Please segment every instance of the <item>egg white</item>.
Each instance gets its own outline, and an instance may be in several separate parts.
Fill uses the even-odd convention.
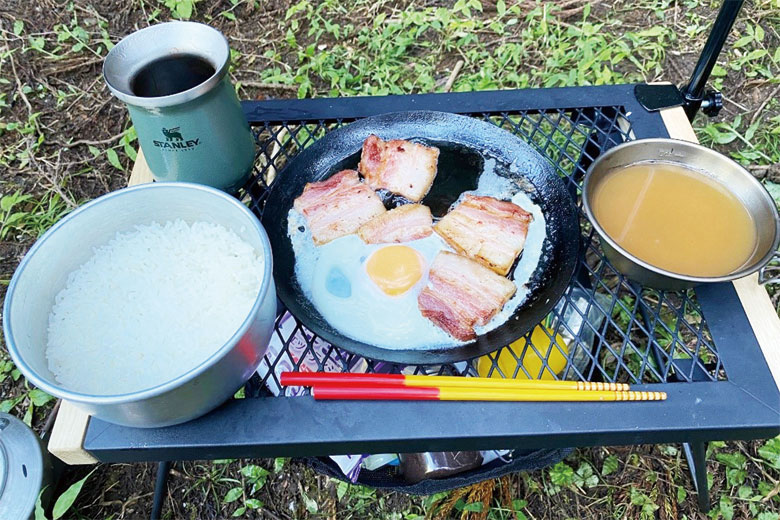
[[[365,271],[365,261],[375,250],[392,244],[366,244],[356,235],[345,236],[321,246],[315,246],[304,217],[292,208],[288,215],[288,232],[295,256],[295,274],[304,294],[334,329],[351,338],[366,343],[392,349],[424,349],[463,344],[422,316],[417,305],[417,297],[428,282],[427,272],[438,251],[453,251],[435,231],[431,236],[401,244],[413,248],[424,258],[423,275],[416,285],[402,295],[388,296],[372,282]],[[475,327],[475,333],[481,335],[497,328],[507,320],[527,298],[530,291],[528,284],[541,258],[546,237],[546,223],[540,207],[534,203],[525,191],[534,187],[521,185],[495,171],[496,159],[486,157],[484,169],[479,178],[477,190],[463,193],[453,207],[467,194],[491,196],[501,200],[510,200],[532,214],[534,218],[529,227],[523,251],[511,278],[517,289],[515,294],[491,321],[484,325]],[[340,272],[349,285],[350,293],[346,297],[344,289],[327,278],[335,271]]]
[[[333,328],[353,339],[386,348],[416,349],[452,345],[455,340],[449,335],[420,314],[417,301],[418,295],[428,282],[427,276],[430,265],[440,250],[452,251],[440,237],[434,233],[429,237],[400,244],[415,250],[422,258],[421,278],[412,288],[400,295],[390,296],[383,292],[371,279],[365,269],[365,262],[371,254],[380,248],[399,244],[366,244],[356,235],[345,236],[318,247],[313,244],[310,237],[300,236],[293,241],[296,258],[296,276],[304,293]]]
[[[500,200],[508,200],[532,214],[533,220],[529,225],[523,249],[510,279],[516,285],[516,292],[497,314],[486,325],[473,327],[477,335],[482,335],[497,328],[508,320],[525,301],[530,293],[529,282],[543,254],[543,248],[546,237],[546,222],[541,208],[531,200],[526,190],[532,191],[534,187],[528,182],[525,186],[521,183],[501,175],[496,170],[496,162],[494,158],[487,157],[481,174],[478,180],[478,185],[476,190],[464,192],[452,206],[456,206],[463,198],[467,194],[493,197]],[[516,174],[517,165],[513,162],[510,166],[510,172]]]

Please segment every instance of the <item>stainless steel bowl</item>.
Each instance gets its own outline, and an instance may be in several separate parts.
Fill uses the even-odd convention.
[[[590,166],[585,176],[582,196],[585,213],[600,236],[604,253],[613,266],[628,277],[649,287],[674,290],[688,288],[702,283],[728,281],[746,276],[759,270],[772,260],[780,243],[780,220],[774,200],[761,183],[736,162],[706,147],[690,142],[661,138],[635,140],[619,145],[602,155]],[[592,213],[592,197],[597,187],[608,172],[638,163],[649,161],[667,162],[694,169],[728,187],[747,208],[757,226],[758,244],[753,254],[741,268],[724,276],[710,277],[689,276],[671,272],[652,265],[633,255],[620,246],[606,233]]]
[[[247,208],[235,199],[216,189],[189,183],[157,183],[137,186],[110,193],[83,206],[61,220],[39,239],[21,262],[9,285],[4,306],[4,330],[7,347],[14,362],[32,384],[51,394],[71,402],[98,418],[117,424],[139,427],[160,427],[184,422],[210,411],[235,393],[257,368],[267,347],[272,332],[276,308],[275,287],[272,278],[272,258],[270,244],[262,226]],[[256,249],[265,261],[262,285],[251,311],[235,334],[210,357],[195,368],[161,385],[141,391],[118,395],[91,395],[70,390],[57,382],[48,368],[45,352],[49,314],[56,295],[65,285],[68,275],[91,257],[94,247],[105,244],[119,232],[132,230],[135,225],[171,221],[180,218],[188,222],[203,221],[215,223],[230,229]]]

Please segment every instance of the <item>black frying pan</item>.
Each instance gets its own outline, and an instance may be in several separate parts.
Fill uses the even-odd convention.
[[[448,363],[483,355],[512,342],[531,330],[551,311],[568,286],[577,262],[579,238],[579,225],[575,205],[562,180],[546,160],[525,142],[492,124],[469,117],[439,112],[416,111],[385,114],[360,120],[329,133],[296,156],[283,170],[270,188],[262,220],[272,245],[276,286],[279,298],[304,325],[328,342],[365,357],[406,364]],[[303,294],[295,276],[293,249],[287,233],[289,210],[308,182],[320,181],[343,169],[357,169],[363,142],[372,133],[383,139],[407,139],[438,147],[440,151],[437,176],[429,193],[422,202],[431,208],[434,218],[443,216],[462,192],[475,189],[486,156],[496,159],[496,171],[505,176],[518,178],[524,190],[542,210],[546,221],[547,233],[538,267],[532,276],[528,298],[505,323],[467,344],[427,350],[411,349],[389,349],[354,340],[333,329]],[[514,162],[517,167],[512,170],[522,174],[510,174],[509,165]]]

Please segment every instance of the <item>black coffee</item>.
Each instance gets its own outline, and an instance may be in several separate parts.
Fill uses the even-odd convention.
[[[131,81],[131,89],[134,95],[141,97],[156,97],[170,95],[190,89],[202,83],[215,73],[215,69],[213,65],[202,58],[192,55],[181,54],[163,57],[153,61],[141,68]]]

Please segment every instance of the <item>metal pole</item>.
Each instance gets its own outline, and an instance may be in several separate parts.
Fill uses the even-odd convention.
[[[698,497],[698,504],[701,512],[705,513],[709,512],[711,506],[710,502],[709,491],[707,485],[706,460],[706,442],[692,442],[690,443],[683,443],[684,452],[688,462],[689,468]]]
[[[683,88],[682,94],[685,100],[684,108],[688,117],[692,121],[702,104],[711,104],[715,100],[705,100],[705,87],[714,66],[730,31],[745,0],[725,0],[719,12],[697,63],[694,69],[689,84]]]
[[[162,461],[158,463],[158,468],[153,499],[152,511],[150,516],[151,520],[160,520],[161,516],[162,507],[165,497],[169,472],[171,467],[171,461]]]

